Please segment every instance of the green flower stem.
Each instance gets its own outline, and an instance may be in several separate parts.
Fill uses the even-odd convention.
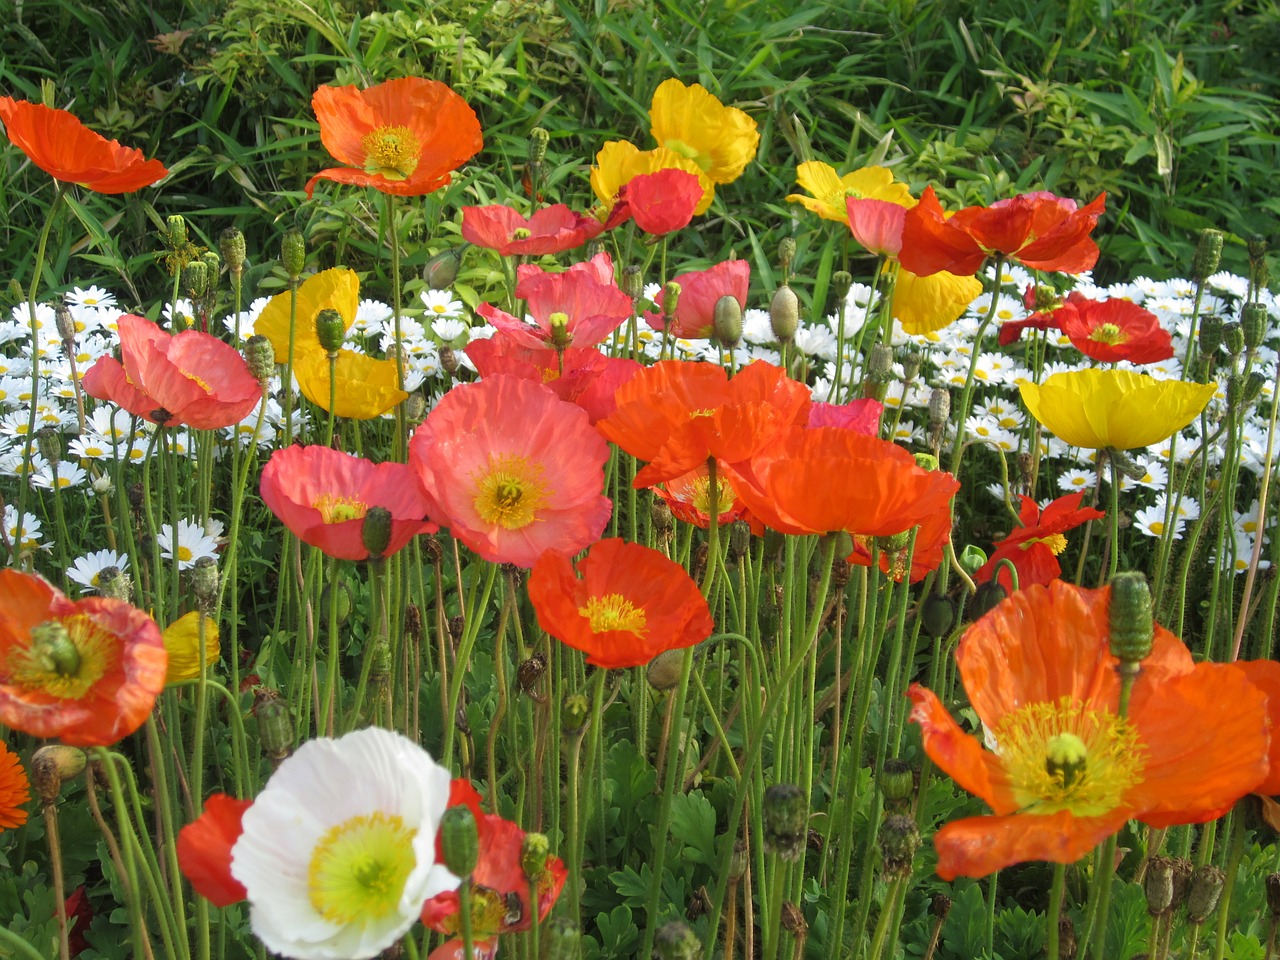
[[[449,682],[448,707],[444,731],[445,739],[442,764],[452,771],[457,728],[456,717],[470,655],[478,636],[483,618],[483,611],[487,608],[498,568],[497,564],[485,563],[485,576],[481,597],[478,603],[474,602],[474,592],[477,585],[473,585],[473,597],[466,607],[470,612],[466,617],[464,629],[453,664]],[[459,577],[458,586],[462,591],[462,581]]]
[[[459,898],[459,909],[460,931],[464,948],[463,957],[470,960],[474,957],[474,941],[472,929],[472,881],[470,877],[465,877],[458,888]]]
[[[16,933],[0,926],[0,941],[16,952],[14,955],[23,957],[29,960],[46,960],[29,942]]]
[[[186,934],[185,898],[182,889],[182,877],[176,853],[177,820],[174,809],[175,792],[169,788],[168,753],[162,744],[154,715],[149,715],[145,723],[148,748],[153,759],[152,768],[155,779],[154,800],[156,804],[163,836],[164,869],[159,875],[168,879],[175,934],[175,939],[181,943],[184,955],[190,957],[190,950]],[[192,770],[194,786],[199,782],[194,779],[200,771],[198,754]],[[202,805],[199,793],[193,790],[193,799],[198,814]],[[208,949],[206,924],[202,939],[206,958]]]
[[[1118,570],[1120,549],[1119,534],[1119,490],[1121,478],[1120,470],[1113,451],[1110,459],[1110,468],[1111,480],[1109,494],[1109,559],[1107,575],[1108,582],[1115,577]]]
[[[585,731],[579,731],[571,735],[567,768],[568,781],[566,785],[568,855],[569,861],[567,865],[569,898],[569,918],[576,924],[581,924],[581,892],[583,880],[579,838],[583,831],[579,803],[581,749]]]
[[[497,740],[502,723],[506,716],[508,696],[506,672],[507,646],[507,635],[510,625],[516,614],[518,585],[512,572],[508,570],[504,575],[504,588],[497,629],[494,641],[494,654],[493,658],[497,703],[494,714],[490,721],[486,742],[486,751],[488,786],[488,795],[494,803],[497,797]]]
[[[1001,295],[1003,268],[1005,261],[1003,254],[996,254],[994,260],[994,273],[992,299],[986,316],[981,323],[975,336],[969,365],[959,404],[955,406],[956,418],[956,434],[951,453],[948,471],[957,477],[964,446],[965,426],[972,404],[976,367],[981,354],[982,341],[987,329],[997,314],[997,306]]]
[[[1065,864],[1055,863],[1053,873],[1053,879],[1049,897],[1046,925],[1046,949],[1047,960],[1059,960],[1060,952],[1060,946],[1059,925],[1065,885]]]
[[[327,736],[334,736],[335,718],[338,707],[339,662],[339,645],[338,600],[340,583],[339,578],[339,560],[331,557],[329,566],[328,587],[329,593],[328,620],[327,674],[325,695],[322,707],[323,712],[318,716],[317,729]]]
[[[905,878],[899,877],[891,880],[886,891],[880,914],[867,956],[876,960],[882,957],[894,957],[893,953],[884,950],[887,935],[897,916],[897,910],[900,894],[904,891],[910,880],[909,876]],[[987,955],[991,955],[989,949]]]
[[[234,696],[227,687],[212,679],[206,679],[203,684],[212,692],[220,695],[226,703],[227,714],[229,718],[232,737],[233,774],[237,797],[243,797],[249,778],[247,751],[247,739],[243,716],[240,711],[238,698]],[[174,688],[199,685],[201,681],[194,679],[176,681],[169,685]]]
[[[46,832],[46,839],[49,850],[52,879],[58,925],[59,956],[61,960],[69,960],[68,920],[65,905],[66,898],[61,846],[58,826],[57,803],[56,797],[51,801],[41,803],[41,810]]]
[[[388,602],[389,583],[386,568],[386,560],[379,558],[371,558],[368,563],[370,591],[375,603],[372,631],[364,652],[353,705],[343,725],[343,732],[349,732],[359,726],[375,651],[379,644],[389,643]],[[336,583],[331,583],[331,594],[336,595]]]
[[[1245,831],[1245,819],[1242,809],[1236,809],[1231,815],[1230,845],[1225,870],[1225,880],[1218,907],[1215,942],[1213,960],[1222,960],[1225,954],[1227,930],[1230,917],[1230,904],[1244,851]]]

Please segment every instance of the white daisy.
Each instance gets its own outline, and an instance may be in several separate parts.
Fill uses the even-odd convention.
[[[166,528],[157,533],[156,540],[161,549],[161,555],[171,561],[176,553],[180,570],[190,569],[201,557],[215,557],[218,545],[215,537],[207,534],[201,525],[185,520],[179,520],[177,525],[176,544],[172,526]]]
[[[68,305],[73,306],[96,307],[115,306],[117,300],[113,294],[95,285],[91,285],[87,290],[77,286],[65,295],[65,300]]]
[[[107,567],[115,567],[124,572],[128,571],[129,561],[128,556],[108,549],[103,549],[77,558],[66,572],[69,579],[81,585],[83,593],[98,590],[100,573]]]

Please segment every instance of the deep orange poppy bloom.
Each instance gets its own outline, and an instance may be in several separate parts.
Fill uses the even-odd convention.
[[[681,476],[652,487],[652,492],[667,505],[675,519],[706,529],[710,522],[710,499],[711,487],[708,468],[705,464]],[[726,526],[736,520],[745,518],[747,514],[746,506],[739,501],[730,481],[722,474],[717,474],[716,495],[718,510],[718,525]],[[759,523],[757,533],[763,533],[763,527]]]
[[[140,150],[123,146],[114,140],[108,140],[88,129],[72,113],[35,103],[0,96],[0,117],[9,140],[26,154],[34,164],[57,180],[79,184],[97,193],[114,194],[134,192],[167,176],[168,171],[158,159],[146,160]]]
[[[927,187],[918,204],[905,214],[902,249],[899,258],[903,267],[922,277],[944,270],[956,274],[974,274],[989,255],[1000,254],[1032,269],[1080,273],[1093,267],[1100,251],[1090,235],[1105,207],[1105,193],[1082,208],[1070,200],[1044,192],[1029,193],[984,207],[966,207],[947,218],[931,186]]]
[[[391,513],[390,538],[382,558],[398,552],[418,533],[435,531],[434,525],[425,521],[429,503],[414,471],[404,464],[389,462],[379,464],[323,446],[294,446],[275,451],[262,471],[260,493],[267,506],[301,541],[320,548],[327,555],[341,559],[366,560],[372,556],[362,540],[365,517],[371,507],[382,507]]]
[[[549,549],[534,565],[528,584],[529,595],[542,629],[567,645],[587,653],[587,662],[609,670],[644,665],[664,651],[689,647],[706,639],[714,629],[714,621],[696,583],[681,566],[654,549],[615,538],[598,541],[578,563],[576,575],[569,553]]]
[[[689,272],[672,278],[681,288],[670,333],[679,338],[696,339],[709,338],[713,333],[714,312],[717,301],[724,296],[732,296],[744,310],[749,288],[750,266],[746,260],[721,261],[707,270]],[[665,290],[656,296],[657,310],[646,313],[645,320],[655,330],[665,330],[667,321],[662,310],[665,300]]]
[[[1170,333],[1161,326],[1155,314],[1130,301],[1121,299],[1091,300],[1073,291],[1061,307],[1053,312],[1052,319],[1082,353],[1096,360],[1111,362],[1126,360],[1136,364],[1153,363],[1171,358],[1174,354]]]
[[[0,742],[0,831],[16,828],[26,822],[28,815],[23,806],[30,801],[30,793],[28,777],[16,754],[11,751],[5,743]]]
[[[96,596],[73,602],[41,577],[6,569],[0,571],[0,723],[37,737],[55,738],[74,746],[108,746],[133,732],[145,721],[165,683],[167,656],[159,628],[151,618],[128,603]]]
[[[473,206],[462,207],[462,235],[466,240],[478,246],[497,251],[501,255],[540,255],[554,254],[579,247],[602,232],[604,225],[595,217],[576,213],[563,203],[537,209],[527,220],[512,207],[501,205]]]
[[[1272,733],[1270,753],[1270,770],[1266,778],[1253,791],[1264,796],[1274,796],[1280,793],[1280,735],[1276,735],[1280,728],[1280,662],[1273,660],[1259,660],[1255,661],[1238,661],[1237,666],[1244,670],[1249,680],[1267,695],[1267,707]]]
[[[1010,560],[1018,571],[1019,587],[1024,588],[1034,584],[1047,584],[1061,576],[1061,568],[1057,558],[1067,546],[1066,532],[1094,519],[1102,519],[1106,513],[1097,509],[1079,507],[1084,495],[1082,491],[1058,498],[1041,510],[1032,498],[1020,496],[1021,506],[1019,516],[1022,525],[994,545],[994,550],[989,560],[975,574],[976,582],[986,582],[992,578],[997,564],[1006,559]],[[1007,593],[1013,593],[1012,578],[1006,568],[1001,567],[999,581]]]
[[[319,180],[369,187],[398,196],[415,196],[429,193],[451,182],[451,172],[477,153],[483,145],[479,120],[466,102],[445,84],[424,78],[410,77],[391,80],[363,90],[353,86],[317,88],[312,100],[325,149],[345,166],[325,169],[311,178],[305,188],[309,198]]]
[[[845,531],[857,537],[888,536],[908,531],[935,513],[950,515],[950,501],[960,484],[950,473],[923,470],[910,452],[892,443],[839,427],[795,429],[742,462],[725,464],[724,470],[747,508],[766,525],[784,533],[799,535]]]
[[[261,387],[237,349],[207,333],[190,329],[172,336],[147,319],[125,313],[118,321],[122,361],[104,355],[83,376],[84,391],[98,399],[109,400],[153,423],[172,426],[183,424],[200,429],[215,429],[239,423],[253,410],[261,398]]]
[[[616,391],[616,411],[596,425],[603,436],[639,459],[650,462],[636,476],[634,487],[642,488],[680,477],[713,458],[726,463],[747,459],[793,425],[806,421],[811,400],[808,387],[789,378],[782,369],[760,360],[753,363],[730,379],[722,367],[707,362],[663,361],[641,371]]]
[[[939,510],[926,516],[915,529],[914,541],[899,547],[888,540],[881,540],[877,545],[880,571],[886,576],[899,583],[906,577],[910,583],[917,583],[940,565],[951,537],[953,522],[951,510]],[[854,536],[854,549],[846,559],[852,565],[871,566],[873,555],[873,540],[862,536]]]
[[[914,684],[908,691],[928,756],[962,787],[984,799],[994,814],[950,822],[935,835],[939,876],[948,880],[960,875],[980,877],[1012,864],[1032,860],[1073,863],[1133,817],[1156,827],[1211,821],[1267,777],[1269,737],[1265,696],[1238,666],[1194,662],[1184,644],[1157,624],[1153,647],[1133,688],[1126,719],[1117,716],[1120,682],[1108,645],[1110,588],[1090,590],[1057,581],[1017,592],[972,626],[961,640],[956,655],[964,688],[992,749],[983,748],[983,738],[964,733],[933,692]]]
[[[207,798],[202,815],[179,831],[176,848],[180,870],[197,892],[218,907],[225,907],[246,899],[248,891],[231,874],[231,851],[243,831],[242,824],[243,815],[252,804],[252,800],[241,800],[219,793]]]

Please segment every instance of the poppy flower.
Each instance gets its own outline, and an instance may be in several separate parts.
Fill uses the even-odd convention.
[[[947,217],[930,185],[905,219],[901,264],[921,277],[945,270],[959,275],[976,273],[988,256],[998,253],[1031,269],[1079,273],[1094,267],[1099,250],[1090,235],[1105,207],[1105,194],[1081,208],[1073,201],[1045,192],[1035,192],[996,202],[989,207],[967,207]]]
[[[747,165],[755,156],[759,141],[756,122],[741,110],[726,106],[699,84],[686,85],[677,79],[671,78],[659,85],[653,96],[650,110],[651,134],[660,145],[692,161],[714,184],[725,184],[738,179]]]
[[[811,427],[831,427],[845,429],[868,436],[877,436],[885,405],[879,401],[869,398],[859,398],[844,404],[836,404],[816,401],[811,405],[807,425]]]
[[[744,260],[731,260],[720,262],[706,270],[688,272],[672,278],[681,287],[670,332],[674,337],[689,339],[709,339],[713,331],[715,305],[724,296],[732,296],[743,310],[746,306],[751,266]],[[662,310],[665,300],[665,289],[657,294],[655,304],[658,309],[645,314],[645,320],[654,330],[666,330],[667,319]]]
[[[464,100],[442,82],[415,77],[390,80],[369,88],[322,86],[315,91],[312,102],[325,149],[345,166],[326,169],[309,179],[305,189],[309,199],[318,180],[371,187],[385,193],[403,196],[416,196],[429,193],[451,182],[451,172],[477,153],[483,145],[479,120]]]
[[[216,429],[239,423],[258,405],[262,390],[239,351],[208,333],[190,329],[173,336],[145,318],[124,313],[118,321],[122,360],[107,356],[100,357],[81,380],[86,393],[98,399],[113,401],[131,413],[157,424],[175,426],[184,424],[199,429]]]
[[[707,362],[663,361],[642,370],[616,391],[616,411],[596,425],[602,436],[648,464],[638,473],[633,485],[638,489],[677,478],[706,463],[710,457],[725,463],[747,459],[792,426],[806,420],[811,399],[808,387],[787,377],[782,369],[760,360],[753,363],[730,379],[722,367]]]
[[[232,849],[242,833],[242,818],[254,801],[235,799],[224,794],[214,794],[205,801],[204,810],[200,817],[180,830],[175,844],[180,870],[199,894],[219,908],[246,900],[247,890],[231,873]]]
[[[621,188],[619,195],[619,206],[625,207],[625,214],[629,214],[641,230],[655,236],[663,236],[688,225],[702,199],[703,191],[698,177],[690,172],[672,168],[636,176]],[[611,222],[617,219],[616,214],[610,218]]]
[[[547,387],[502,374],[449,390],[414,433],[409,446],[409,460],[428,494],[428,515],[485,560],[529,568],[543,551],[552,547],[577,552],[597,540],[611,514],[612,502],[602,494],[608,447],[591,426],[584,410],[562,401]]]
[[[767,526],[784,533],[802,535],[843,531],[862,537],[888,536],[905,532],[935,513],[950,515],[950,501],[960,483],[948,473],[921,469],[910,452],[892,443],[844,429],[821,427],[793,430],[743,461],[725,464],[724,470],[746,507]]]
[[[468,241],[478,246],[494,250],[502,256],[555,254],[578,247],[599,234],[605,227],[595,217],[578,214],[562,203],[537,209],[527,220],[511,207],[502,205],[468,206],[462,209],[462,236]]]
[[[847,224],[851,221],[846,201],[851,198],[885,201],[903,208],[911,207],[916,202],[906,184],[898,182],[888,168],[878,166],[864,167],[841,176],[829,165],[820,161],[809,161],[797,165],[796,176],[798,185],[812,195],[792,194],[786,197],[787,201],[800,203],[807,209],[825,219]]]
[[[204,620],[205,638],[204,642],[206,667],[211,667],[220,657],[220,636],[216,621],[198,611],[191,611],[168,625],[161,634],[168,657],[168,662],[165,681],[166,686],[179,682],[198,679],[201,675],[200,664],[200,621]]]
[[[1073,291],[1053,314],[1053,319],[1077,349],[1093,359],[1108,362],[1126,360],[1135,364],[1156,363],[1174,356],[1171,334],[1161,326],[1155,314],[1130,301],[1119,299],[1095,301]]]
[[[381,557],[394,555],[419,533],[434,530],[424,519],[429,505],[415,472],[402,463],[388,462],[379,464],[324,446],[293,446],[276,450],[263,469],[260,490],[264,503],[298,538],[335,558],[362,561],[372,557],[362,538],[365,519],[370,507],[380,507],[390,512],[390,535]]]
[[[853,536],[853,551],[845,558],[851,565],[872,566],[873,556],[878,556],[880,571],[895,582],[902,582],[905,577],[910,583],[917,583],[940,565],[951,537],[953,524],[952,511],[939,509],[927,514],[915,529],[914,541],[908,540],[899,547],[895,542],[896,538],[881,539],[875,542],[864,536]],[[873,554],[872,545],[877,548]]]
[[[8,745],[0,740],[0,832],[18,827],[27,822],[28,814],[24,807],[30,800],[30,790],[28,777],[17,755],[9,749]]]
[[[1251,683],[1260,689],[1267,697],[1267,708],[1272,734],[1271,745],[1269,753],[1270,767],[1267,777],[1253,791],[1259,795],[1270,797],[1280,794],[1280,737],[1275,734],[1280,728],[1280,662],[1273,660],[1258,660],[1254,661],[1236,661],[1236,666],[1243,670]]]
[[[574,569],[570,555],[561,550],[549,550],[534,564],[527,587],[541,628],[564,643],[587,654],[587,663],[610,670],[644,665],[664,651],[689,647],[706,639],[715,628],[705,599],[684,568],[654,549],[613,537],[596,543]]]
[[[654,173],[666,169],[678,169],[697,176],[702,189],[702,196],[694,210],[695,216],[705,213],[714,198],[715,183],[694,160],[664,147],[643,151],[626,141],[608,141],[597,154],[590,175],[590,184],[601,205],[600,219],[612,227],[625,220],[629,210],[619,210],[616,217],[611,215],[619,205],[622,188],[637,176]]]
[[[632,300],[613,284],[601,282],[593,270],[570,270],[554,273],[535,268],[519,275],[515,295],[525,301],[534,324],[523,321],[488,303],[480,303],[476,312],[521,344],[532,347],[549,348],[569,346],[592,347],[600,343],[633,313]]]
[[[997,565],[1004,559],[1010,560],[1017,569],[1020,589],[1035,584],[1047,584],[1061,576],[1061,568],[1057,558],[1067,546],[1066,532],[1094,519],[1102,519],[1106,513],[1097,509],[1079,507],[1084,495],[1083,491],[1058,498],[1041,510],[1033,498],[1020,496],[1021,506],[1019,516],[1022,525],[995,544],[990,559],[974,574],[977,582],[991,581]],[[1013,593],[1012,579],[1007,568],[1001,567],[999,581],[1007,593]]]
[[[944,825],[935,836],[939,875],[946,880],[961,876],[981,877],[1010,864],[1033,860],[1073,863],[1134,817],[1155,827],[1204,822],[1218,817],[1267,776],[1268,731],[1266,698],[1239,667],[1195,662],[1183,643],[1157,624],[1152,652],[1143,662],[1124,719],[1117,715],[1120,690],[1117,660],[1109,651],[1110,588],[1084,589],[1060,581],[1019,591],[970,627],[955,652],[961,680],[984,731],[982,738],[964,733],[933,692],[914,684],[908,691],[927,755],[962,787],[989,804],[993,815],[967,818]]]
[[[1039,385],[1024,381],[1019,384],[1022,399],[1028,410],[1044,427],[1071,446],[1098,449],[1108,447],[1122,450],[1148,446],[1163,440],[1189,424],[1198,415],[1215,393],[1217,385],[1171,380],[1158,380],[1146,375],[1124,370],[1090,369],[1053,374]]]
[[[91,946],[85,934],[93,920],[94,912],[82,883],[64,900],[64,910],[70,926],[67,940],[69,957],[77,957]]]
[[[652,487],[652,492],[667,505],[675,519],[706,529],[710,526],[710,501],[711,487],[708,467],[704,464],[687,473]],[[730,481],[722,473],[717,475],[716,488],[716,501],[718,509],[718,525],[726,526],[736,520],[744,518],[747,513],[745,505],[739,501]],[[764,532],[760,525],[758,533]]]
[[[79,184],[97,193],[110,194],[130,193],[152,184],[166,176],[169,172],[159,160],[146,160],[140,150],[123,146],[114,140],[108,140],[88,129],[72,113],[35,103],[0,96],[0,115],[7,137],[38,167],[57,180]]]
[[[135,731],[144,722],[164,685],[167,657],[159,628],[145,613],[122,601],[96,596],[73,602],[42,578],[9,569],[0,570],[0,723],[36,737],[54,738],[73,746],[109,746]]]

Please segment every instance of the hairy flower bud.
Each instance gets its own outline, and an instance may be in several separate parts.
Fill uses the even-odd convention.
[[[255,694],[252,711],[257,721],[260,741],[264,752],[275,767],[293,753],[295,741],[294,726],[287,701],[276,691],[264,688],[258,690]]]
[[[1236,321],[1229,321],[1223,324],[1223,336],[1229,352],[1233,356],[1237,356],[1244,350],[1245,342],[1245,335],[1240,323]]]
[[[216,558],[209,556],[202,556],[195,561],[192,567],[191,576],[192,591],[202,608],[208,609],[216,599],[219,587],[219,577]]]
[[[448,248],[433,256],[428,262],[425,269],[425,278],[430,289],[435,290],[443,290],[452,286],[458,274],[462,260],[462,248]]]
[[[786,343],[793,339],[798,328],[799,320],[799,299],[790,286],[784,284],[775,291],[770,303],[769,313],[771,329],[779,342]]]
[[[101,596],[116,600],[127,601],[132,590],[132,582],[130,577],[117,566],[111,565],[102,568],[98,573],[97,584],[98,591]]]
[[[1223,329],[1224,323],[1221,318],[1214,314],[1209,314],[1201,318],[1198,334],[1198,345],[1204,362],[1212,364],[1215,360],[1223,340]]]
[[[61,340],[64,344],[74,342],[76,335],[75,322],[70,309],[65,303],[58,303],[55,308],[55,323]]]
[[[470,876],[478,860],[478,833],[476,819],[469,807],[461,804],[447,808],[441,819],[438,837],[440,845],[441,858],[447,869],[464,880]]]
[[[1191,273],[1191,279],[1201,283],[1218,270],[1222,253],[1224,236],[1221,231],[1207,227],[1201,231],[1193,261]]]
[[[43,804],[51,804],[57,800],[63,784],[79,775],[85,768],[87,761],[84,751],[76,747],[56,744],[43,746],[35,751],[30,761],[31,783]]]
[[[794,238],[788,236],[781,239],[778,245],[778,253],[779,261],[784,280],[784,284],[789,276],[791,267],[795,257],[797,249],[797,244]]]
[[[833,273],[831,277],[831,287],[838,304],[843,304],[847,298],[853,284],[853,277],[848,271],[841,270]]]
[[[176,249],[185,246],[189,241],[187,227],[184,217],[179,214],[171,214],[166,219],[167,237],[170,245]]]
[[[341,348],[345,338],[346,328],[345,320],[337,310],[331,309],[322,309],[317,315],[315,321],[317,338],[331,358],[335,357]]]
[[[1145,575],[1137,571],[1118,573],[1111,581],[1111,596],[1109,610],[1110,652],[1123,663],[1138,664],[1151,652],[1154,631],[1152,599]]]
[[[905,815],[895,814],[886,818],[880,829],[879,844],[886,878],[902,878],[910,875],[914,856],[920,845],[919,831],[914,819]]]
[[[929,426],[939,428],[946,424],[950,416],[951,408],[950,391],[943,386],[932,389],[928,403]]]
[[[636,264],[631,264],[623,268],[620,274],[618,284],[620,290],[634,301],[643,296],[643,275],[641,267]]]
[[[1170,858],[1163,856],[1152,856],[1148,862],[1144,879],[1144,888],[1149,914],[1153,917],[1162,917],[1172,911],[1174,892],[1174,864]]]
[[[1248,302],[1241,307],[1240,322],[1246,348],[1251,351],[1256,350],[1265,339],[1268,322],[1268,312],[1266,306],[1259,302]]]
[[[544,127],[536,126],[531,129],[529,135],[528,158],[529,164],[540,164],[545,158],[550,135]]]
[[[385,552],[390,541],[392,530],[392,516],[389,509],[379,506],[373,506],[368,508],[362,524],[361,532],[362,542],[364,546],[370,553],[373,559],[381,558]]]
[[[38,429],[36,433],[37,448],[40,455],[51,465],[55,466],[63,460],[62,438],[59,429],[53,426],[46,426]]]
[[[886,806],[896,810],[909,806],[915,794],[916,789],[914,772],[909,764],[901,759],[891,758],[884,761],[877,782]]]
[[[239,228],[232,226],[224,229],[219,236],[219,248],[222,258],[225,262],[233,279],[237,278],[242,274],[246,260],[246,244],[244,235]]]
[[[680,284],[674,281],[668,281],[663,288],[663,316],[669,323],[671,319],[675,317],[681,290]]]
[[[743,317],[741,305],[736,298],[730,295],[724,295],[717,300],[713,312],[713,331],[715,339],[724,347],[731,349],[741,341],[743,326]]]
[[[775,784],[766,789],[763,804],[763,823],[764,845],[766,852],[778,855],[781,859],[789,861],[797,860],[803,851],[807,834],[808,809],[803,791],[793,784]]]
[[[933,593],[924,599],[921,610],[921,622],[927,634],[935,639],[939,639],[948,636],[955,621],[956,610],[953,601],[944,594]]]
[[[673,689],[677,686],[683,667],[684,649],[674,649],[661,652],[648,663],[646,670],[646,678],[648,682],[655,690],[662,691]]]
[[[305,267],[306,251],[305,239],[301,230],[296,227],[291,227],[284,233],[281,243],[281,262],[290,280],[296,282],[301,276]]]
[[[265,335],[256,334],[247,340],[244,349],[244,356],[248,367],[252,375],[263,385],[270,381],[275,372],[274,350],[271,342]]]
[[[1199,866],[1192,875],[1187,896],[1187,919],[1189,923],[1197,925],[1204,923],[1217,907],[1225,882],[1225,874],[1221,869],[1211,864]]]

